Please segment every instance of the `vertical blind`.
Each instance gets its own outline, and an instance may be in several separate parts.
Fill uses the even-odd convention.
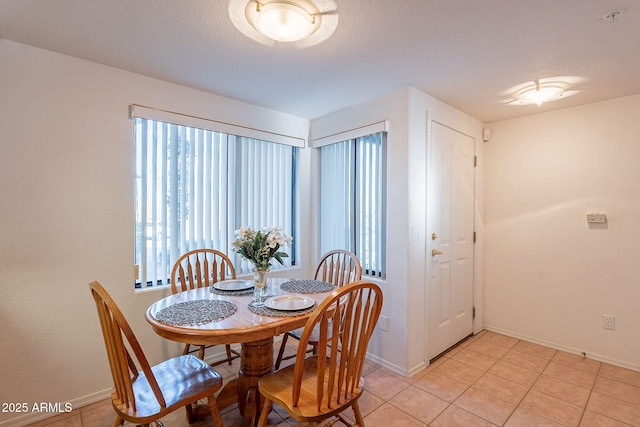
[[[361,261],[364,274],[376,277],[384,277],[386,273],[386,229],[386,203],[384,187],[386,180],[384,158],[384,131],[378,133],[321,146],[320,151],[320,242],[322,254],[333,249],[345,249],[355,253]]]
[[[138,272],[137,287],[168,285],[172,265],[183,253],[199,248],[214,248],[226,253],[234,262],[237,274],[250,271],[250,266],[231,251],[234,231],[244,225],[257,228],[279,226],[289,235],[294,235],[294,205],[295,147],[186,126],[142,118],[134,118],[135,161],[135,262]],[[287,267],[295,263],[295,248],[291,246],[282,249],[290,255],[285,259]]]
[[[236,178],[235,224],[248,225],[260,224],[264,226],[275,226],[282,227],[285,232],[293,237],[294,223],[293,219],[295,162],[295,149],[289,146],[240,137],[238,142],[235,146],[235,157],[240,167],[236,167],[235,180]],[[252,267],[246,260],[239,258],[235,261],[236,268],[244,272],[250,271]],[[273,268],[281,265],[273,262]],[[286,247],[281,250],[289,253]]]

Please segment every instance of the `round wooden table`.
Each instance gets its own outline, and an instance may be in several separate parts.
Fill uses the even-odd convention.
[[[259,378],[273,371],[273,344],[275,336],[304,326],[311,313],[286,317],[275,317],[256,314],[248,309],[248,305],[253,299],[253,295],[239,295],[229,296],[212,293],[209,288],[200,288],[171,295],[151,305],[146,312],[146,318],[157,334],[170,340],[197,345],[240,343],[242,348],[238,378],[226,384],[218,397],[218,407],[222,409],[237,402],[239,410],[244,417],[246,425],[254,425],[260,413],[261,407],[257,385]],[[156,315],[160,310],[178,303],[199,300],[218,300],[231,302],[237,307],[236,312],[231,316],[221,320],[198,325],[182,326],[171,325],[157,320]],[[286,293],[279,288],[281,284],[295,279],[277,278],[269,278],[267,282],[268,294],[277,295]],[[303,294],[314,299],[317,305],[333,291]]]

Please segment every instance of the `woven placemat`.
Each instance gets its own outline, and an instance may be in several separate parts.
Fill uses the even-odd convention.
[[[330,283],[322,281],[316,280],[293,280],[284,283],[281,285],[281,289],[288,292],[301,293],[315,293],[326,292],[330,291],[334,289],[334,285]]]
[[[156,315],[156,319],[164,323],[177,326],[187,326],[203,324],[222,320],[234,314],[237,308],[235,304],[226,301],[210,300],[197,300],[178,303],[162,309]]]
[[[317,305],[315,302],[313,306],[302,310],[289,311],[287,310],[278,310],[272,309],[266,306],[254,306],[252,301],[252,303],[248,304],[248,309],[255,314],[276,317],[295,317],[307,314],[311,312],[315,309]]]
[[[253,294],[254,293],[254,289],[253,287],[248,289],[238,290],[232,290],[230,291],[217,289],[210,285],[210,289],[211,293],[218,295],[230,296],[245,295]]]

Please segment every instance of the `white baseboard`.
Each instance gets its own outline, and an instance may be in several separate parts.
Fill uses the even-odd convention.
[[[493,332],[530,342],[536,344],[573,354],[580,355],[585,350],[566,346],[555,342],[547,341],[532,337],[502,328],[494,327],[485,324],[484,329]],[[640,371],[640,366],[636,365],[595,353],[586,353],[587,358],[636,371]]]
[[[372,354],[367,353],[367,359],[380,365],[394,372],[406,377],[410,377],[415,373],[420,371],[427,366],[412,369],[410,372],[401,367],[397,365],[391,363]]]

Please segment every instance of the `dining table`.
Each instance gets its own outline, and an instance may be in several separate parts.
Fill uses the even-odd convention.
[[[259,378],[273,371],[274,337],[304,326],[314,309],[335,290],[332,284],[320,281],[285,278],[268,278],[263,304],[256,303],[251,281],[233,280],[220,282],[211,286],[193,289],[170,295],[152,304],[146,311],[146,319],[158,335],[169,340],[196,345],[241,344],[240,363],[237,377],[225,383],[217,398],[219,410],[235,404],[243,417],[245,425],[252,426],[257,422],[263,404],[257,387]]]

